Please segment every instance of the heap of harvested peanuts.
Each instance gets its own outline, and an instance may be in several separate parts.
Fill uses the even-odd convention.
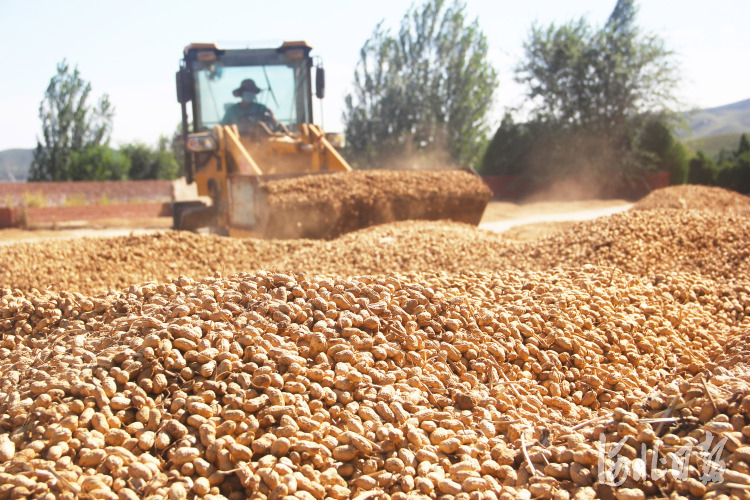
[[[343,236],[338,277],[332,269],[334,257],[315,263],[304,242],[221,241],[248,249],[231,262],[250,262],[253,249],[284,248],[314,269],[301,274],[291,259],[271,270],[145,280],[99,294],[75,292],[74,275],[57,274],[68,288],[0,285],[0,498],[395,498],[548,498],[745,497],[750,486],[750,278],[720,271],[745,266],[740,245],[747,246],[742,228],[719,228],[711,234],[726,240],[706,242],[676,211],[653,211],[660,220],[673,216],[672,239],[691,242],[683,260],[676,244],[671,257],[684,265],[671,271],[655,264],[635,273],[636,264],[666,253],[666,244],[651,253],[632,244],[633,260],[583,263],[586,251],[578,251],[570,264],[552,268],[544,252],[522,259],[524,247],[464,226],[445,225],[450,245],[433,255],[436,269],[419,268],[391,252],[409,245],[395,241],[400,231],[420,228],[416,221]],[[182,241],[179,264],[196,271],[201,245],[219,245],[214,237],[180,236],[150,237],[160,244]],[[647,213],[598,220],[600,234],[614,239]],[[397,271],[355,275],[358,263],[350,260],[357,236],[382,242],[361,244],[362,266],[392,265]],[[455,273],[447,261],[452,248],[466,249],[476,267]],[[421,239],[432,245],[436,224],[425,224]],[[709,253],[719,248],[733,259],[723,265]],[[14,248],[31,258],[28,243]],[[559,235],[538,244],[560,245]],[[498,271],[501,259],[518,260]],[[660,230],[643,231],[657,242]],[[568,235],[584,247],[580,233]],[[333,251],[337,241],[320,243]],[[628,248],[615,240],[610,249]],[[501,257],[480,253],[493,248]]]
[[[296,271],[342,277],[365,275],[391,276],[395,273],[418,272],[444,272],[453,274],[469,271],[517,269],[529,271],[547,270],[560,266],[581,267],[589,263],[605,268],[614,267],[637,276],[679,271],[713,278],[718,281],[742,279],[750,274],[750,216],[704,212],[662,209],[629,212],[574,224],[569,229],[546,238],[520,243],[469,225],[447,222],[408,221],[373,227],[345,235],[333,241],[235,239],[181,232],[110,238],[85,238],[0,246],[0,284],[25,291],[47,288],[93,294],[125,288],[131,284],[152,281],[163,282],[184,275],[196,280],[219,273],[224,275],[261,270]]]
[[[713,212],[740,214],[750,214],[750,198],[741,194],[718,187],[712,187],[696,185],[677,185],[653,191],[640,200],[633,206],[633,210],[648,210],[662,208],[697,210]]]

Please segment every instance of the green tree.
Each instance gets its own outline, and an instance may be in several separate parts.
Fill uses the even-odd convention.
[[[537,138],[529,125],[516,123],[510,113],[506,113],[503,118],[499,127],[487,147],[481,163],[480,172],[485,175],[516,175],[521,173],[521,166],[527,163],[526,159],[534,142]]]
[[[696,156],[690,160],[689,164],[688,183],[693,184],[699,184],[712,186],[717,184],[718,168],[714,162],[701,151],[699,151]]]
[[[655,35],[641,33],[636,23],[637,9],[633,0],[619,0],[603,28],[596,32],[582,19],[558,27],[553,24],[545,29],[536,26],[532,27],[530,38],[524,45],[526,54],[525,60],[516,70],[517,80],[528,87],[527,95],[535,104],[533,111],[538,118],[557,123],[618,132],[627,121],[655,113],[667,112],[670,105],[676,104],[673,94],[677,84],[676,69],[671,60],[672,52],[666,49],[662,40]]]
[[[687,182],[689,167],[689,151],[680,141],[676,139],[671,129],[661,120],[654,120],[646,124],[639,139],[640,146],[646,155],[651,155],[651,160],[658,171],[670,171],[670,184],[683,184]]]
[[[740,138],[738,148],[736,151],[736,156],[738,157],[746,153],[750,153],[750,140],[749,142],[747,136],[744,132]]]
[[[745,133],[741,135],[737,150],[730,152],[722,151],[717,178],[717,185],[746,194],[750,194],[750,143]]]
[[[549,175],[549,165],[556,164],[555,175],[563,176],[570,171],[569,165],[579,165],[578,160],[563,157],[574,151],[578,157],[583,153],[582,147],[589,148],[584,143],[584,138],[569,131],[554,127],[543,121],[530,121],[523,123],[514,122],[512,115],[507,112],[487,148],[482,162],[481,173],[488,175],[521,175],[529,179],[535,179]],[[578,147],[566,146],[576,142]],[[589,136],[588,143],[592,142]]]
[[[38,140],[29,174],[29,181],[58,181],[73,180],[71,169],[71,162],[74,153],[81,154],[89,148],[107,144],[111,130],[114,111],[105,93],[96,104],[91,104],[91,84],[83,80],[77,67],[72,69],[64,59],[57,67],[57,73],[51,79],[39,108],[39,114],[42,124],[42,139]]]
[[[575,128],[560,128],[543,121],[531,121],[524,123],[513,123],[507,115],[487,149],[482,165],[482,173],[498,175],[521,175],[527,188],[532,188],[536,185],[544,185],[556,179],[576,176],[582,173],[595,171],[599,164],[608,164],[617,160],[613,152],[607,148],[607,138],[600,133],[594,133]],[[594,186],[595,180],[588,176]]]
[[[603,28],[595,30],[583,19],[558,26],[553,24],[546,28],[534,25],[525,46],[525,59],[516,69],[516,80],[526,86],[531,108],[532,121],[545,124],[547,128],[577,139],[557,146],[561,148],[579,148],[581,140],[599,150],[599,159],[587,158],[581,165],[591,173],[599,173],[602,179],[620,180],[613,173],[634,176],[657,167],[653,157],[641,144],[645,128],[656,119],[666,124],[673,115],[670,109],[677,103],[674,94],[677,82],[676,69],[671,60],[672,53],[666,49],[662,40],[655,35],[642,33],[636,22],[637,9],[633,0],[619,0]],[[571,151],[560,156],[581,163],[580,158]],[[551,163],[548,168],[565,170],[568,166]]]
[[[497,86],[497,73],[487,59],[488,48],[486,38],[479,28],[477,21],[468,22],[465,11],[465,4],[457,0],[448,6],[445,0],[428,0],[420,7],[412,6],[403,17],[398,34],[394,35],[379,23],[360,51],[360,60],[354,74],[354,93],[347,96],[344,116],[348,151],[357,166],[367,167],[376,166],[403,154],[430,155],[445,153],[448,161],[469,166],[476,166],[485,147],[488,132],[485,115],[491,104],[494,91]]]
[[[96,146],[92,146],[82,151],[75,151],[71,153],[70,162],[68,171],[69,175],[69,180],[73,181],[90,180],[94,181],[115,180],[127,180],[131,166],[129,158],[125,155],[105,145],[100,145]]]
[[[185,176],[185,149],[182,134],[182,124],[179,123],[170,137],[165,136],[161,136],[159,142],[159,150],[170,151],[178,165],[177,176]],[[189,127],[193,127],[191,123]]]
[[[130,163],[129,178],[133,180],[160,179],[173,179],[177,177],[179,166],[176,161],[172,152],[168,150],[168,141],[166,137],[162,136],[159,141],[158,147],[154,148],[142,142],[136,142],[122,146],[120,149],[121,153],[127,157]]]

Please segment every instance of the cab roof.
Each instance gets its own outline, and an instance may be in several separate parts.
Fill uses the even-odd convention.
[[[303,49],[307,54],[312,50],[312,46],[305,41],[285,41],[275,50],[284,51],[298,49]],[[184,48],[184,55],[186,55],[192,51],[215,51],[226,50],[220,48],[214,43],[191,43]]]

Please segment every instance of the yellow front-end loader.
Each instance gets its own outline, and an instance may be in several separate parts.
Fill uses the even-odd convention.
[[[176,77],[178,101],[182,109],[182,139],[184,144],[187,183],[196,183],[198,195],[209,198],[211,202],[192,201],[173,203],[174,228],[191,230],[210,228],[218,233],[242,236],[327,238],[341,232],[391,220],[419,218],[448,218],[478,224],[489,198],[489,191],[469,196],[468,204],[461,201],[466,197],[452,195],[453,200],[436,200],[434,193],[423,203],[415,202],[413,193],[409,193],[409,201],[401,194],[383,193],[388,205],[387,215],[375,202],[357,209],[359,213],[352,219],[351,204],[337,210],[326,205],[326,182],[313,182],[314,188],[297,197],[298,203],[275,203],[269,197],[276,183],[300,176],[331,175],[327,179],[351,180],[352,169],[336,148],[344,145],[341,134],[327,134],[313,122],[313,69],[315,74],[315,97],[323,98],[325,91],[325,75],[321,65],[314,65],[307,42],[284,42],[280,47],[261,49],[220,49],[214,44],[192,44],[187,46]],[[425,205],[436,205],[432,211]]]

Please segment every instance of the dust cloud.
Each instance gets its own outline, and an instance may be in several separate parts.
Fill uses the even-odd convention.
[[[521,174],[526,186],[523,201],[567,201],[617,197],[625,190],[632,189],[634,181],[627,176],[627,148],[618,148],[616,142],[605,133],[578,133],[574,132],[547,137],[539,141],[537,146],[529,152],[526,159],[527,171]],[[625,166],[624,172],[619,166]]]

